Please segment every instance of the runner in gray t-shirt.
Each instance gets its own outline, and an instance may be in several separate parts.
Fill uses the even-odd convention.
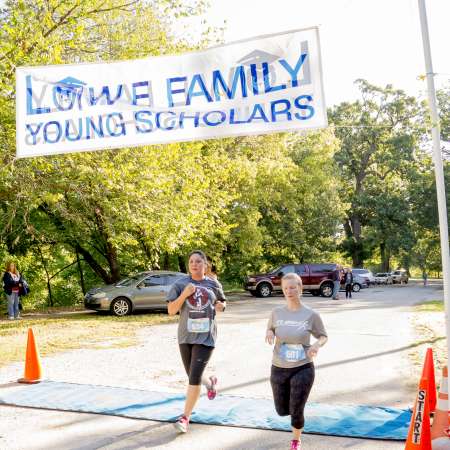
[[[203,373],[214,349],[217,336],[217,329],[215,317],[217,311],[224,311],[226,304],[226,299],[221,284],[216,280],[205,276],[205,271],[207,267],[207,260],[205,254],[200,251],[193,251],[189,257],[189,269],[190,275],[176,281],[167,295],[168,307],[168,313],[172,315],[180,313],[178,329],[178,341],[183,364],[189,378],[184,413],[174,425],[179,432],[187,432],[190,415],[200,395],[201,384],[206,384],[208,392],[208,398],[211,400],[215,398],[216,392],[217,377],[213,376],[209,377],[209,381],[203,379]]]
[[[171,302],[177,299],[188,285],[191,284],[195,286],[195,292],[186,299],[180,310],[180,318],[178,328],[178,344],[201,344],[214,348],[217,337],[217,329],[215,317],[215,305],[217,300],[224,301],[225,297],[222,287],[219,282],[208,277],[206,277],[201,280],[195,280],[190,276],[186,276],[176,281],[172,286],[167,296],[167,301]]]
[[[293,439],[291,443],[291,450],[300,450],[300,438],[304,425],[304,408],[314,381],[314,367],[312,360],[317,354],[320,347],[326,343],[327,335],[323,323],[319,314],[301,303],[302,283],[301,279],[297,274],[291,273],[282,277],[282,287],[286,301],[286,305],[273,310],[269,319],[267,327],[266,340],[271,345],[275,343],[273,354],[270,380],[273,392],[276,411],[282,416],[290,415],[293,434]],[[311,335],[317,339],[311,346],[310,339]]]

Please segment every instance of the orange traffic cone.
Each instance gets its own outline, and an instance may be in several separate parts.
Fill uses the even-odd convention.
[[[426,378],[428,381],[429,409],[430,413],[434,412],[436,408],[436,390],[435,375],[432,348],[428,348],[426,354],[422,374],[422,378]]]
[[[428,383],[426,379],[422,378],[419,385],[419,388],[412,416],[405,448],[405,450],[431,450],[431,440],[430,425],[428,391]]]
[[[449,418],[448,390],[448,368],[445,366],[442,371],[442,377],[439,392],[436,411],[435,412],[432,426],[431,431],[431,436],[432,440],[443,437],[446,437],[450,444],[450,439],[448,439],[448,431],[450,423]]]
[[[24,378],[19,379],[18,382],[32,384],[41,382],[41,372],[42,374],[40,359],[38,350],[35,341],[33,332],[30,327],[28,331],[28,336],[26,354],[25,371]]]

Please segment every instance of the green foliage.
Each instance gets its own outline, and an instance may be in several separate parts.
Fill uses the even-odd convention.
[[[192,248],[204,248],[218,268],[222,280],[235,287],[246,274],[290,261],[335,261],[359,265],[364,262],[418,266],[428,270],[439,270],[440,265],[433,175],[430,157],[422,150],[424,139],[424,109],[415,99],[389,86],[380,88],[359,79],[362,100],[352,103],[344,103],[330,110],[330,119],[335,128],[304,134],[278,134],[85,153],[15,160],[15,68],[19,66],[104,61],[146,57],[201,48],[217,38],[214,30],[207,30],[201,42],[190,42],[174,35],[173,26],[205,10],[204,0],[186,3],[176,0],[136,1],[110,0],[26,1],[8,0],[0,12],[0,218],[0,261],[13,258],[33,288],[24,303],[35,306],[72,305],[82,302],[83,291],[101,283],[111,283],[132,272],[154,268],[184,270],[185,257]],[[439,92],[443,118],[442,135],[448,135],[446,116],[449,89]]]
[[[411,230],[412,209],[415,199],[411,197],[411,186],[419,176],[424,156],[419,146],[424,131],[421,125],[422,110],[414,97],[407,96],[403,91],[393,89],[391,85],[384,88],[376,87],[363,80],[357,80],[363,100],[352,103],[344,103],[330,110],[330,119],[336,128],[336,134],[341,142],[340,150],[336,154],[335,160],[339,166],[342,179],[341,195],[346,201],[346,218],[344,222],[345,238],[341,249],[352,258],[354,266],[361,266],[379,246],[383,271],[389,270],[389,261],[392,255],[401,252],[409,252],[415,240]]]
[[[439,110],[441,138],[443,141],[450,142],[450,84],[441,89],[437,91],[437,97]]]

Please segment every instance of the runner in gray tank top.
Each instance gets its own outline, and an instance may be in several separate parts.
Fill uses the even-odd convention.
[[[301,303],[302,285],[301,279],[297,274],[289,273],[282,278],[282,288],[286,301],[286,305],[273,310],[268,322],[266,340],[271,345],[275,343],[273,353],[271,373],[270,378],[276,411],[282,416],[290,415],[293,435],[290,450],[301,450],[300,438],[304,427],[304,408],[314,381],[314,366],[312,360],[317,355],[319,348],[327,342],[327,334],[319,314]],[[318,339],[311,345],[311,335]]]

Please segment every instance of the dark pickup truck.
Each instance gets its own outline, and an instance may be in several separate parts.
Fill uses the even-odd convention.
[[[251,275],[247,277],[244,287],[247,290],[253,295],[259,297],[266,297],[271,296],[272,292],[281,291],[281,278],[288,273],[296,273],[301,277],[303,284],[303,290],[311,293],[314,295],[320,295],[326,297],[331,297],[333,290],[332,272],[336,269],[337,264],[329,263],[323,263],[321,264],[285,264],[268,273]]]

